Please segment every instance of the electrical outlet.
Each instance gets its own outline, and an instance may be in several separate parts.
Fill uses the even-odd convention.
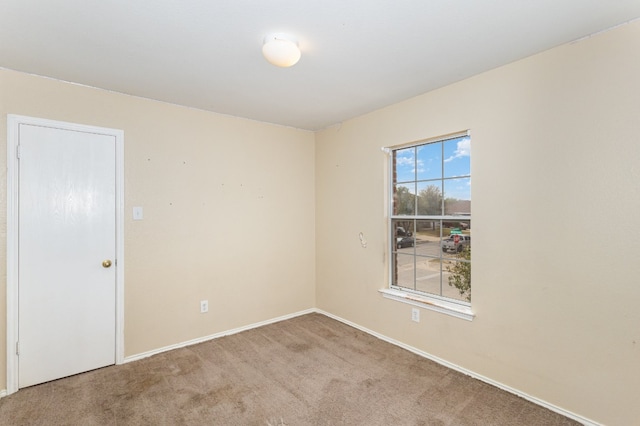
[[[412,321],[416,322],[420,322],[420,313],[419,309],[416,308],[412,308],[411,317]]]
[[[200,303],[200,313],[204,313],[208,312],[208,300],[201,300]]]
[[[133,220],[143,220],[143,207],[133,207]]]

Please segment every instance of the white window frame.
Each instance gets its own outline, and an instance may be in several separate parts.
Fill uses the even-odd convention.
[[[389,261],[388,270],[388,287],[379,290],[383,297],[392,300],[418,307],[442,313],[470,321],[475,317],[470,303],[462,301],[455,301],[437,295],[396,286],[393,285],[393,253],[396,243],[396,238],[393,234],[393,221],[403,217],[393,216],[393,197],[394,191],[393,164],[393,151],[439,142],[466,136],[471,136],[470,131],[466,131],[450,134],[401,145],[383,148],[384,152],[388,154],[388,170],[387,174],[388,184],[387,210],[388,214],[387,221],[388,230],[387,234],[389,238],[387,252]],[[412,219],[434,220],[434,217],[423,218],[416,214],[405,218]],[[452,219],[448,216],[442,216],[441,219]]]

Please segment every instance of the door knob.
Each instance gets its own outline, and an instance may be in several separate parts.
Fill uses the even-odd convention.
[[[107,260],[109,259],[102,261],[102,266],[105,268],[109,268],[112,264],[111,260]]]

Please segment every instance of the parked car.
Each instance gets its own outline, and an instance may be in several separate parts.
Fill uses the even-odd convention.
[[[411,232],[407,232],[404,227],[400,226],[396,227],[396,237],[400,237],[409,236],[411,235]]]
[[[442,240],[441,246],[443,252],[462,252],[465,247],[470,245],[470,235],[455,234],[450,236],[446,239]]]
[[[404,227],[398,226],[395,231],[396,233],[396,246],[398,249],[408,247],[413,247],[415,243],[415,239],[411,231],[406,231]]]
[[[411,236],[405,236],[407,237],[397,238],[397,248],[399,249],[409,247],[413,247],[415,243],[415,238]]]

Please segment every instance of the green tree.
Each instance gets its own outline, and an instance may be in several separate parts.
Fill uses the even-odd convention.
[[[423,215],[442,215],[442,194],[440,188],[434,185],[430,185],[419,191],[418,198],[418,214]]]
[[[404,186],[396,186],[394,196],[395,200],[394,207],[394,214],[399,215],[412,215],[416,212],[414,212],[415,195],[410,193],[408,188]]]
[[[471,246],[466,246],[456,257],[462,261],[456,261],[447,266],[447,271],[452,274],[448,278],[448,282],[449,286],[454,287],[459,291],[460,295],[470,302],[471,300]]]

